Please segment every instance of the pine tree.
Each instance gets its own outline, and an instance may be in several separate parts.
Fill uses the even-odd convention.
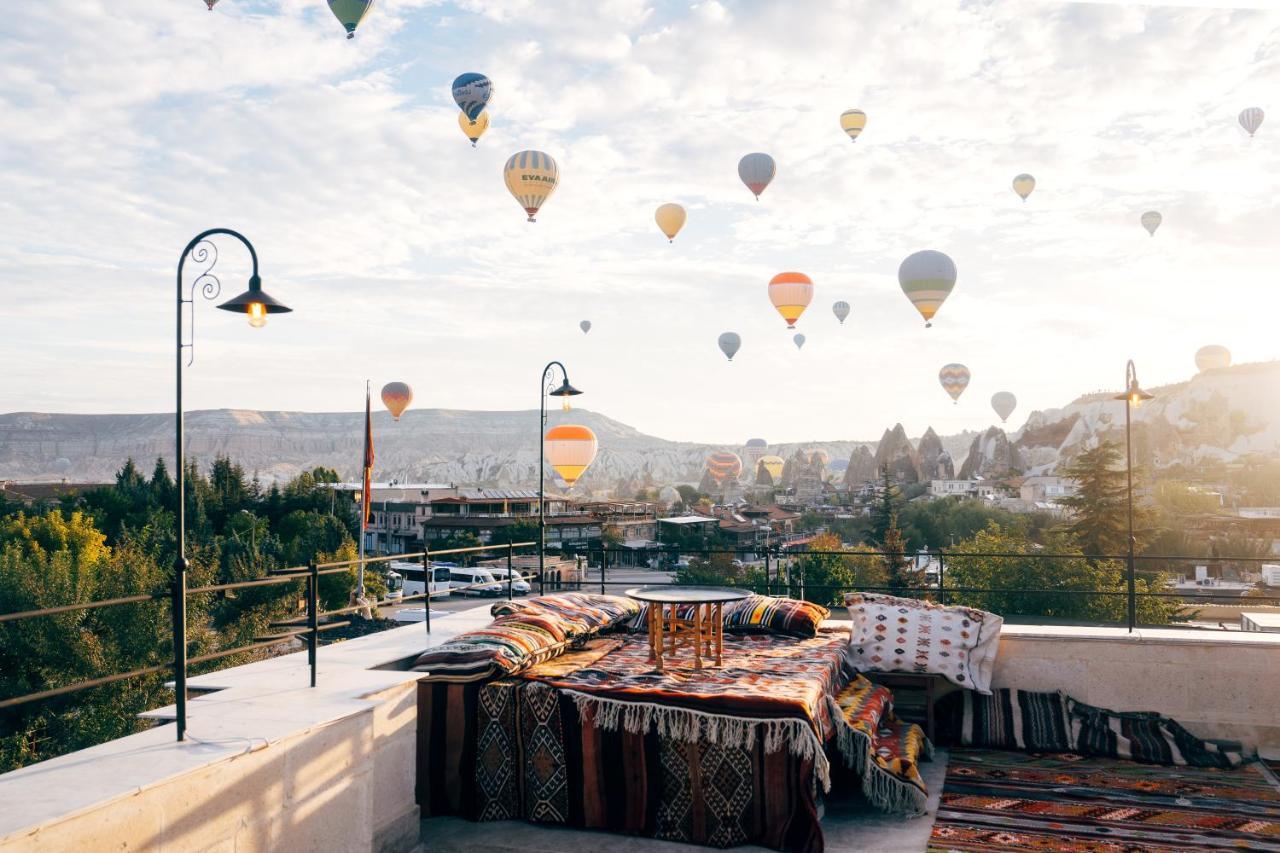
[[[1117,444],[1105,442],[1079,455],[1070,465],[1061,470],[1061,475],[1076,480],[1077,494],[1061,499],[1060,503],[1071,510],[1071,519],[1063,526],[1085,555],[1122,555],[1128,551],[1128,494],[1122,449]],[[1149,513],[1145,507],[1134,505],[1135,536],[1148,521]]]
[[[881,469],[881,484],[878,492],[876,505],[872,512],[872,523],[871,536],[874,543],[883,547],[886,543],[885,538],[891,525],[895,525],[901,502],[901,493],[892,480],[887,465],[883,465]]]
[[[907,544],[898,526],[898,518],[895,511],[890,517],[887,528],[880,546],[884,552],[885,566],[889,589],[896,594],[901,594],[918,585],[917,574],[910,565],[906,552]]]

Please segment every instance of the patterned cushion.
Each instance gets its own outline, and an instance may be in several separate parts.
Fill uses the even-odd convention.
[[[807,601],[773,596],[753,595],[747,599],[726,607],[724,611],[724,629],[731,631],[764,630],[787,635],[808,638],[816,636],[821,623],[831,614],[827,608]]]
[[[1074,749],[1067,709],[1067,698],[1062,692],[1037,692],[999,688],[989,695],[980,695],[968,690],[951,693],[938,703],[938,734],[947,744],[988,748],[1026,750],[1036,752],[1070,752]]]
[[[941,675],[960,686],[988,694],[1002,620],[1000,616],[972,608],[947,606],[919,600],[872,593],[847,593],[844,600],[854,625],[851,638],[854,666],[863,671],[930,673]]]
[[[1240,765],[1243,761],[1242,753],[1196,737],[1175,721],[1154,712],[1118,712],[1091,706],[1068,697],[1067,703],[1074,749],[1079,754],[1112,757],[1153,764],[1228,768]]]
[[[539,596],[525,601],[505,601],[494,604],[491,609],[491,613],[495,618],[514,614],[549,613],[560,617],[566,627],[578,636],[625,629],[641,611],[640,603],[625,596],[603,595],[569,592]]]
[[[554,614],[520,613],[501,617],[485,628],[461,634],[448,642],[428,650],[416,660],[413,670],[429,673],[423,680],[459,682],[477,681],[520,672],[533,665],[555,657],[571,646],[577,636],[566,630],[563,620]]]

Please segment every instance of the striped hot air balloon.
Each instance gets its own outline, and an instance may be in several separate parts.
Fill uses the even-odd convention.
[[[944,389],[954,401],[958,401],[970,382],[971,376],[969,369],[964,364],[950,363],[943,366],[939,373],[939,381]]]
[[[775,455],[766,455],[761,458],[757,464],[757,483],[771,485],[779,482],[785,467],[785,460]]]
[[[373,6],[373,0],[328,0],[328,5],[333,14],[346,29],[348,39],[353,39],[357,28]]]
[[[508,189],[528,215],[528,222],[535,222],[535,216],[541,207],[555,190],[558,183],[558,166],[550,156],[540,151],[526,150],[512,155],[507,162],[504,169],[504,179]]]
[[[738,174],[743,183],[751,190],[758,200],[760,196],[776,175],[776,165],[772,157],[766,153],[755,152],[743,156],[738,165]]]
[[[459,127],[475,148],[478,140],[487,130],[489,126],[489,116],[487,112],[482,112],[475,121],[469,119],[465,112],[460,112],[458,119]]]
[[[1238,120],[1242,127],[1248,132],[1250,137],[1253,137],[1255,133],[1262,123],[1265,117],[1265,113],[1261,108],[1255,107],[1250,107],[1243,110],[1239,115]]]
[[[457,105],[470,121],[474,123],[478,121],[486,106],[493,96],[493,84],[487,76],[472,71],[458,76],[452,83],[452,95]]]
[[[590,428],[580,425],[557,425],[548,430],[544,437],[544,451],[546,460],[570,489],[578,481],[594,460],[597,452],[597,437]]]
[[[411,403],[413,396],[412,388],[406,383],[397,381],[386,384],[381,391],[381,398],[385,406],[392,415],[394,420],[398,421],[403,413]]]
[[[1218,345],[1207,345],[1199,349],[1195,355],[1195,362],[1197,367],[1201,372],[1229,367],[1231,363],[1231,354],[1226,347]]]
[[[750,465],[750,471],[755,471],[761,458],[767,455],[767,451],[768,445],[767,441],[761,438],[751,438],[746,442],[745,446],[744,454]]]
[[[856,142],[856,140],[865,127],[867,122],[867,116],[862,110],[856,109],[850,109],[841,114],[840,119],[840,124],[842,129],[849,137],[851,141]]]
[[[833,313],[842,325],[850,313],[850,305],[844,300],[833,303]]]
[[[931,321],[954,287],[957,277],[957,269],[951,258],[941,252],[933,250],[923,250],[908,256],[900,266],[898,274],[901,289],[925,320],[927,328],[931,326]]]
[[[724,450],[710,453],[706,460],[706,468],[711,477],[721,486],[738,478],[742,470],[742,461],[738,455],[730,451]]]
[[[813,292],[813,283],[807,275],[797,272],[784,272],[775,275],[768,285],[768,293],[771,303],[787,323],[787,328],[794,329],[795,324],[812,300]]]

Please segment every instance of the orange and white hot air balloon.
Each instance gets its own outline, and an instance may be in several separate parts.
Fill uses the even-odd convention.
[[[381,398],[385,406],[392,415],[394,420],[398,421],[403,413],[412,402],[413,394],[411,387],[403,382],[396,381],[386,384],[381,390]]]
[[[797,272],[782,272],[773,277],[768,286],[768,292],[771,303],[788,324],[787,328],[794,329],[796,322],[812,300],[813,292],[813,283],[807,275]]]
[[[557,425],[548,430],[544,437],[544,451],[546,460],[570,489],[578,481],[593,461],[597,452],[597,437],[590,428],[580,425]]]

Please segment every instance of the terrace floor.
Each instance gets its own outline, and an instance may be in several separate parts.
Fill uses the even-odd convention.
[[[705,852],[712,848],[596,831],[558,828],[519,821],[473,822],[458,818],[434,818],[422,821],[422,842],[415,853],[599,853],[606,848],[611,853],[649,852],[670,853]],[[938,749],[932,762],[923,762],[920,767],[930,793],[927,814],[916,818],[887,815],[871,806],[857,791],[847,786],[842,790],[836,785],[826,797],[822,824],[827,851],[875,850],[879,853],[919,852],[925,850],[933,827],[948,763],[948,750]],[[767,849],[753,845],[731,848],[744,853],[756,853]]]

